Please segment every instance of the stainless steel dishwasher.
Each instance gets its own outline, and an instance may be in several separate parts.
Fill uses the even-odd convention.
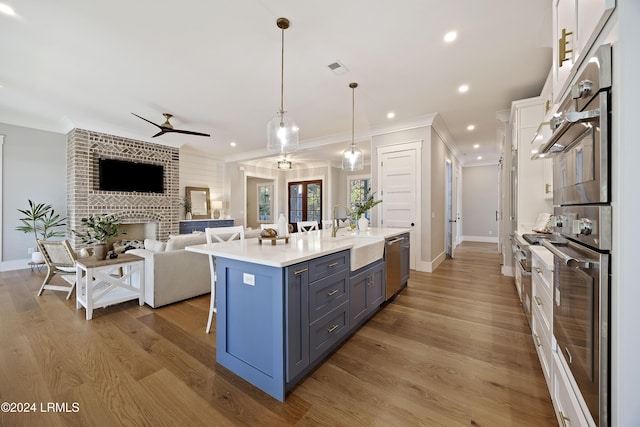
[[[403,288],[407,286],[408,270],[405,266],[408,265],[409,255],[409,233],[398,236],[391,237],[386,239],[385,244],[386,278],[386,301],[393,297]]]

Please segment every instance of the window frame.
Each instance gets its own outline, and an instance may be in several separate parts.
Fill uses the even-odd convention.
[[[302,208],[301,206],[302,217],[299,221],[305,221],[309,220],[307,215],[308,213],[308,199],[307,201],[308,187],[311,184],[318,184],[320,189],[319,200],[319,218],[318,222],[320,225],[323,217],[323,179],[314,179],[312,180],[290,181],[287,184],[287,206],[288,220],[290,224],[294,225],[294,229],[297,229],[296,221],[291,220],[293,217],[291,208],[291,187],[295,185],[303,185],[302,196]]]

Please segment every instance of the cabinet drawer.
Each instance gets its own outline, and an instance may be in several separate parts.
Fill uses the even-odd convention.
[[[566,425],[571,426],[585,426],[595,425],[589,415],[589,423],[582,410],[578,400],[572,387],[568,377],[557,354],[553,353],[553,390],[552,399],[555,407],[557,419],[560,426]]]
[[[551,386],[552,382],[551,378],[553,366],[552,365],[552,339],[550,333],[543,324],[540,314],[540,309],[536,306],[533,307],[532,326],[532,334],[534,343],[541,365],[550,394],[554,393]]]
[[[534,264],[532,270],[532,275],[538,278],[540,283],[541,288],[550,296],[552,295],[553,279],[553,271],[541,266]]]
[[[310,325],[310,358],[312,361],[321,356],[326,351],[330,349],[346,335],[348,331],[349,321],[348,311],[349,306],[348,301],[347,301],[326,315]]]
[[[310,322],[313,322],[331,311],[341,304],[349,299],[348,281],[348,271],[345,270],[340,273],[335,274],[315,282],[309,286],[309,312]]]
[[[348,270],[350,265],[349,252],[348,250],[332,254],[313,260],[309,261],[309,283],[313,282],[338,272]]]
[[[538,308],[540,312],[541,321],[546,330],[551,334],[553,329],[553,307],[551,297],[544,288],[544,284],[541,284],[540,277],[534,274],[532,282],[533,289],[532,290],[533,299],[532,304]]]

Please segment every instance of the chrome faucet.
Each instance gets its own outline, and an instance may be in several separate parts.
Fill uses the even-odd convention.
[[[350,209],[346,206],[342,204],[335,204],[333,208],[332,227],[332,231],[331,235],[334,239],[338,230],[343,227],[338,224],[338,221],[336,217],[336,209],[339,207],[343,207],[345,210],[348,216],[352,215]]]

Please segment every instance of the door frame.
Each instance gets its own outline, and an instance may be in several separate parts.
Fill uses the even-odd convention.
[[[423,140],[415,140],[402,143],[396,143],[376,146],[377,166],[377,175],[375,178],[375,182],[380,191],[382,188],[382,168],[382,155],[390,153],[404,151],[415,150],[416,154],[416,169],[415,174],[416,180],[415,187],[415,215],[414,226],[411,230],[410,235],[410,243],[411,247],[410,256],[410,268],[419,271],[427,271],[420,268],[421,264],[421,238],[422,234],[421,229],[422,207],[422,152]],[[378,226],[383,219],[379,205],[376,209],[376,223]],[[384,195],[381,196],[382,200],[384,200]]]

